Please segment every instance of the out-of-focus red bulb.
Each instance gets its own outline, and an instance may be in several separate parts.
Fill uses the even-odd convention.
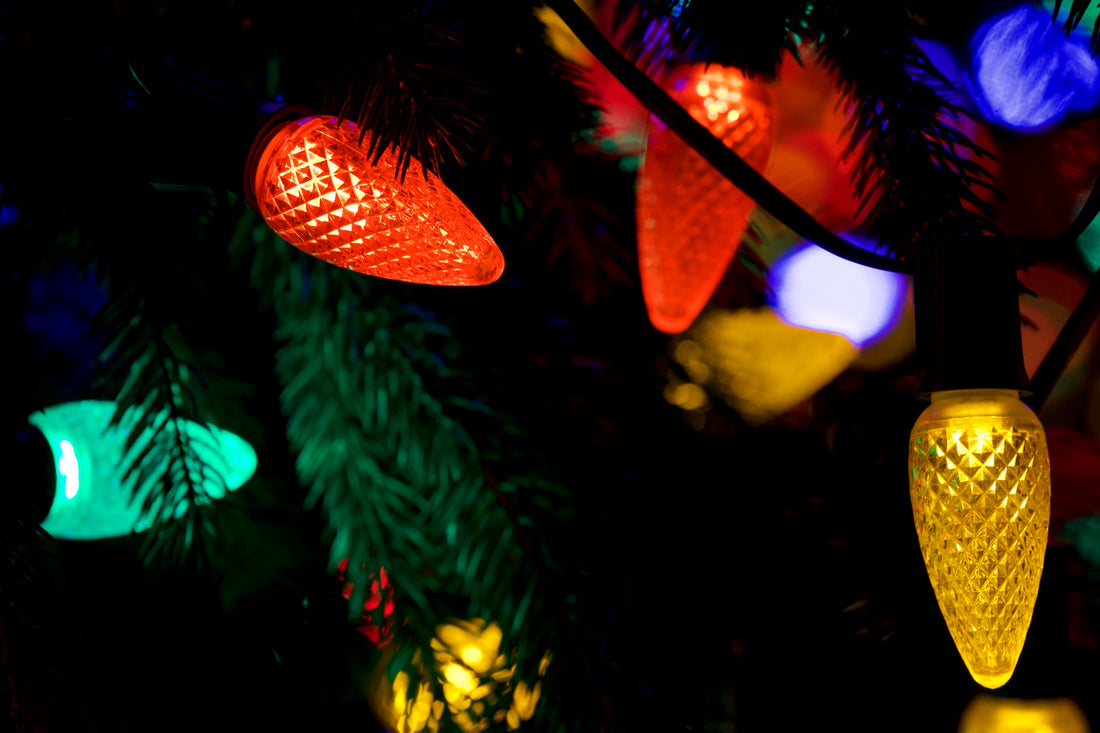
[[[658,330],[676,334],[688,328],[705,306],[736,253],[755,203],[663,124],[652,118],[637,190],[637,221],[641,282],[650,320]],[[767,163],[775,136],[774,108],[768,89],[761,83],[749,80],[735,69],[698,64],[672,74],[665,88],[690,114],[759,172]]]
[[[354,123],[327,116],[310,116],[283,124],[268,139],[256,162],[253,184],[258,209],[270,227],[281,237],[305,252],[337,266],[365,274],[413,283],[441,285],[484,285],[499,279],[505,265],[502,253],[473,213],[436,176],[426,180],[420,162],[413,158],[403,183],[397,179],[398,155],[387,148],[375,165],[368,159],[369,131],[360,146],[360,131]]]
[[[393,616],[395,608],[393,597],[393,589],[389,582],[385,568],[380,568],[379,577],[372,580],[368,597],[364,603],[362,617],[355,628],[371,642],[379,647],[387,646],[392,639]],[[338,580],[345,581],[348,561],[345,557],[338,565]],[[354,590],[354,583],[346,581],[341,595],[346,599],[350,599]],[[373,612],[382,605],[382,623],[379,627],[373,621]]]

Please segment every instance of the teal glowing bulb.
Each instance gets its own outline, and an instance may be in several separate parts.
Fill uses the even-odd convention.
[[[47,408],[31,415],[27,420],[42,432],[50,446],[56,467],[56,487],[53,502],[41,528],[59,539],[89,540],[120,536],[149,529],[159,506],[144,516],[142,509],[145,498],[167,463],[140,486],[135,486],[135,477],[124,480],[123,471],[126,440],[135,422],[133,412],[126,413],[118,425],[109,425],[116,403],[100,401],[80,401]],[[206,498],[214,500],[243,485],[256,470],[257,458],[254,449],[239,436],[215,427],[184,421],[182,429],[199,459],[224,479],[224,484],[209,478],[203,481],[202,488]],[[135,441],[132,451],[137,456],[153,437],[149,430]]]

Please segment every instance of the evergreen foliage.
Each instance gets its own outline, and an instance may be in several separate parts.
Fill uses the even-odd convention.
[[[113,400],[155,436],[125,467],[154,488],[140,500],[155,523],[139,551],[152,572],[212,579],[222,607],[277,638],[259,649],[341,678],[301,706],[345,705],[351,724],[364,724],[363,669],[379,659],[335,631],[360,618],[372,579],[385,567],[397,606],[391,675],[430,655],[434,629],[449,619],[482,618],[502,625],[503,652],[521,680],[535,680],[544,652],[552,652],[538,713],[521,730],[762,729],[771,712],[730,713],[731,700],[782,699],[767,680],[822,706],[850,679],[865,723],[903,698],[873,666],[904,615],[929,600],[888,575],[905,561],[903,533],[865,526],[861,510],[878,500],[908,523],[904,501],[881,500],[877,486],[891,480],[892,438],[911,421],[898,395],[909,363],[871,379],[862,400],[834,385],[809,425],[751,428],[718,407],[705,431],[692,431],[659,396],[671,364],[666,342],[646,325],[633,261],[632,178],[609,156],[584,145],[596,113],[582,73],[549,48],[532,2],[326,0],[319,3],[210,0],[96,3],[50,0],[0,9],[0,51],[11,111],[0,124],[8,148],[0,175],[0,203],[18,202],[21,214],[5,233],[12,261],[13,322],[18,322],[37,279],[71,264],[108,302],[54,353],[35,352],[27,326],[11,327],[23,392],[12,399],[13,421],[50,402],[89,397]],[[616,5],[627,55],[641,58],[653,25],[668,27],[676,44],[660,61],[709,60],[769,76],[785,55],[813,54],[835,71],[853,111],[846,135],[867,227],[884,247],[906,259],[931,237],[953,240],[999,233],[983,190],[993,188],[981,148],[961,132],[952,90],[915,41],[953,20],[940,3],[624,1]],[[350,119],[372,132],[368,155],[395,148],[405,166],[415,156],[466,200],[504,249],[509,269],[487,293],[429,288],[368,279],[309,258],[275,236],[238,196],[256,101],[276,97]],[[45,730],[49,717],[16,704],[29,679],[35,705],[48,712],[64,694],[51,665],[56,649],[25,665],[38,640],[32,579],[41,561],[32,510],[1,504],[4,692],[16,730]],[[216,425],[246,437],[261,455],[259,475],[237,493],[211,503],[203,483],[222,480],[197,458],[183,420]],[[739,305],[763,301],[763,259],[747,245],[721,291]],[[792,657],[806,650],[844,670],[815,693],[803,677],[830,670]],[[929,635],[913,630],[887,659],[900,679],[905,654],[920,655]],[[334,570],[345,557],[353,593],[341,608]],[[316,658],[301,650],[320,639],[344,645]],[[1088,2],[1072,0],[1066,30],[1082,22]],[[804,722],[815,718],[810,706],[775,716]],[[816,479],[815,468],[848,481],[843,487]],[[822,619],[782,636],[800,615]],[[777,576],[755,565],[776,556]],[[962,704],[956,687],[942,705]]]

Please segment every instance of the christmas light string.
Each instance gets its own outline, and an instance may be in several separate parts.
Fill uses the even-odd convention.
[[[914,263],[864,249],[826,228],[714,136],[609,42],[574,0],[545,0],[547,4],[601,64],[647,108],[720,172],[745,192],[761,207],[802,238],[831,253],[854,263],[877,269],[912,275]],[[1092,283],[1037,370],[1029,388],[1028,404],[1038,410],[1046,400],[1054,384],[1100,311],[1100,275],[1093,275]],[[1050,251],[1072,244],[1100,212],[1100,182],[1099,178],[1074,221],[1062,232],[1049,241],[1013,239],[1017,268],[1022,269],[1050,257]]]
[[[546,0],[591,52],[638,100],[724,176],[798,235],[839,257],[865,266],[913,275],[915,294],[918,392],[932,399],[911,431],[907,474],[914,520],[922,555],[938,604],[958,651],[976,682],[994,689],[1011,679],[1029,628],[1044,562],[1050,516],[1050,478],[1048,450],[1042,424],[1019,397],[1030,392],[1023,363],[1016,270],[1022,241],[1002,236],[977,236],[958,241],[951,237],[929,237],[909,260],[867,252],[831,232],[767,181],[613,47],[573,1]],[[1032,394],[1040,405],[1100,309],[1099,274],[1043,362],[1041,394]],[[1098,181],[1084,207],[1064,232],[1046,245],[1071,243],[1096,215]],[[958,357],[971,352],[980,333],[981,359]]]
[[[759,205],[803,238],[838,256],[858,264],[892,272],[907,273],[911,271],[910,263],[864,249],[836,234],[821,224],[715,137],[610,43],[573,0],[546,0],[548,4],[599,62],[647,108],[720,172],[740,188]]]
[[[720,172],[733,182],[767,211],[802,238],[838,256],[860,265],[893,272],[912,274],[912,262],[869,251],[829,230],[719,141],[701,124],[696,121],[662,89],[609,42],[574,0],[547,0],[546,2],[600,63],[647,108]],[[1037,247],[1049,249],[1072,243],[1100,212],[1100,180],[1098,180],[1085,204],[1074,221],[1061,233],[1049,241],[1017,240],[1017,247],[1023,251],[1016,265],[1022,269],[1044,259]]]

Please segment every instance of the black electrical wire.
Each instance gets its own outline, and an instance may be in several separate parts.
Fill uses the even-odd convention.
[[[573,0],[547,0],[546,4],[552,8],[589,51],[645,106],[722,174],[790,229],[815,245],[847,260],[876,269],[912,274],[910,263],[864,249],[828,230],[709,132],[612,45]],[[1017,269],[1022,269],[1050,257],[1050,253],[1072,244],[1100,212],[1100,180],[1098,180],[1084,206],[1070,226],[1051,240],[1019,243]]]
[[[1028,389],[1031,393],[1026,401],[1037,413],[1045,402],[1059,378],[1088,333],[1093,323],[1100,315],[1100,268],[1092,276],[1089,286],[1061,330],[1029,382]]]
[[[1088,197],[1072,223],[1063,231],[1051,240],[1031,241],[1022,246],[1018,247],[1020,254],[1017,263],[1017,269],[1025,269],[1036,263],[1052,258],[1052,253],[1056,253],[1065,247],[1072,245],[1100,213],[1100,177],[1098,177],[1093,186]]]
[[[912,274],[912,263],[865,250],[830,231],[774,186],[698,122],[612,45],[573,0],[544,0],[597,60],[645,106],[718,171],[795,233],[831,253],[858,264],[886,271]],[[1099,270],[1029,383],[1029,402],[1036,411],[1042,406],[1054,385],[1100,313],[1100,274]],[[1051,240],[1018,242],[1017,270],[1051,257],[1051,253],[1075,242],[1100,212],[1100,182],[1099,178],[1077,217],[1065,230]]]
[[[834,233],[820,223],[772,184],[712,134],[611,44],[573,0],[546,0],[546,4],[559,15],[566,25],[588,49],[599,62],[645,106],[716,169],[764,209],[801,237],[838,256],[855,263],[877,269],[902,273],[911,273],[911,263],[866,250]]]

